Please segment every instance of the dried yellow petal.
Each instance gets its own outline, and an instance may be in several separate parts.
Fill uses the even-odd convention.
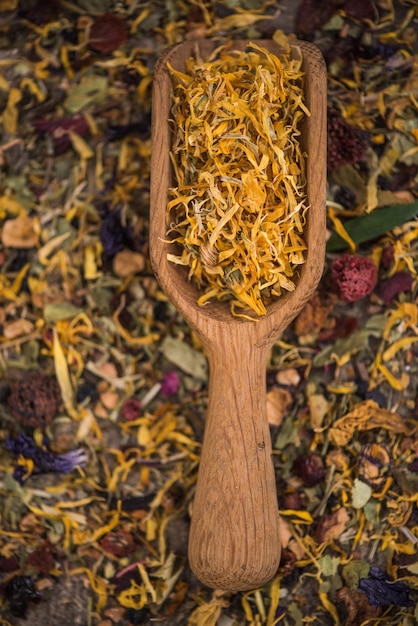
[[[230,46],[222,46],[205,62],[190,58],[183,73],[168,66],[173,79],[172,116],[174,124],[171,157],[176,185],[170,190],[172,198],[168,204],[169,236],[180,252],[168,255],[170,262],[190,267],[189,276],[203,292],[197,303],[204,305],[209,299],[230,300],[232,314],[243,315],[242,311],[252,311],[261,316],[272,299],[294,289],[299,267],[305,260],[306,245],[303,238],[306,207],[304,155],[299,144],[299,122],[308,113],[303,103],[303,93],[301,63],[286,52],[279,58],[260,46],[250,43],[246,51],[230,50]]]

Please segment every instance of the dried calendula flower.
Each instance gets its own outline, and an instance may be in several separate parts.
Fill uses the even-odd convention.
[[[303,237],[306,208],[304,155],[299,144],[299,123],[309,113],[303,103],[301,60],[292,58],[287,53],[279,57],[251,42],[246,51],[231,50],[226,46],[220,46],[205,62],[191,58],[186,63],[186,73],[177,72],[169,65],[174,84],[172,114],[174,128],[171,158],[177,186],[170,189],[172,198],[168,204],[169,236],[182,247],[179,254],[168,254],[171,262],[189,267],[189,277],[204,292],[197,302],[202,305],[211,299],[230,300],[232,313],[237,315],[242,308],[263,316],[271,299],[294,289],[299,265],[304,264],[306,247]]]

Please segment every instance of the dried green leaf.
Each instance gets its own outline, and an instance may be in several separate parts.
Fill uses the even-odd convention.
[[[167,360],[177,366],[183,371],[202,381],[206,381],[208,376],[208,370],[207,361],[204,355],[193,348],[181,340],[173,337],[167,336],[164,340],[160,348],[161,351]]]
[[[320,566],[322,575],[326,577],[336,575],[340,561],[339,557],[332,556],[327,554],[323,556],[318,559],[318,565]]]
[[[63,302],[61,303],[51,303],[44,306],[43,312],[43,316],[46,322],[58,321],[72,318],[81,313],[82,309],[69,303]]]
[[[76,113],[86,108],[91,104],[98,104],[104,101],[108,96],[108,77],[91,74],[82,77],[79,83],[70,90],[64,104],[66,110],[71,113]]]
[[[367,484],[363,482],[355,478],[351,494],[352,496],[352,504],[353,508],[358,509],[362,509],[365,505],[370,499],[372,495],[372,488]]]
[[[360,578],[367,578],[370,570],[370,564],[364,561],[358,559],[354,559],[342,568],[342,576],[344,580],[348,587],[352,589],[357,589]]]
[[[405,204],[394,205],[378,209],[369,214],[348,220],[343,224],[346,230],[353,241],[357,244],[361,244],[372,240],[390,231],[416,216],[418,213],[418,201]],[[327,252],[333,252],[348,248],[347,244],[337,233],[333,232],[327,242]]]

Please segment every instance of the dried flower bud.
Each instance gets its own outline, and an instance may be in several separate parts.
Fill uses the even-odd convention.
[[[59,385],[55,377],[37,372],[33,372],[27,374],[24,378],[15,380],[12,385],[12,390],[8,400],[8,406],[11,413],[18,423],[25,427],[29,427],[33,428],[40,427],[42,428],[49,424],[57,414],[61,400],[61,394]]]
[[[384,269],[388,270],[392,265],[394,261],[394,250],[393,246],[389,245],[383,249],[381,259],[381,264]]]
[[[341,255],[332,262],[330,275],[333,287],[341,299],[350,302],[354,302],[363,298],[372,292],[377,282],[377,270],[375,265],[371,259],[346,253]]]

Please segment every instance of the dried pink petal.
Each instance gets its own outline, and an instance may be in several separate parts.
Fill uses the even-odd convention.
[[[99,52],[110,52],[116,50],[123,44],[127,37],[127,31],[123,19],[116,15],[111,13],[107,13],[98,17],[94,22],[90,29],[88,41],[90,47]]]
[[[180,384],[180,379],[178,373],[174,370],[170,370],[164,374],[163,378],[161,382],[161,393],[164,395],[171,395],[177,392],[179,388]]]

